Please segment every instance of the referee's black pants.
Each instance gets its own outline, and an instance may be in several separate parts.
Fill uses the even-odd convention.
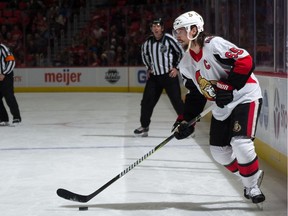
[[[0,106],[0,122],[8,122],[9,120],[8,114],[4,105],[2,98],[2,97],[1,95]]]
[[[13,119],[19,119],[21,122],[21,117],[18,104],[16,98],[14,94],[14,75],[13,71],[9,74],[5,75],[5,77],[2,82],[1,80],[0,83],[0,92],[1,100],[4,98],[8,106],[13,117]],[[6,110],[3,104],[3,101],[0,102],[0,120],[3,121],[9,121],[8,115]]]
[[[183,115],[184,108],[184,104],[181,97],[181,92],[179,80],[178,76],[173,78],[169,76],[168,72],[167,74],[161,75],[156,75],[150,74],[150,78],[147,81],[144,89],[143,96],[141,102],[141,111],[140,122],[142,127],[147,127],[150,125],[152,113],[153,113],[154,108],[158,101],[163,91],[164,88],[171,102],[173,107],[178,115]]]

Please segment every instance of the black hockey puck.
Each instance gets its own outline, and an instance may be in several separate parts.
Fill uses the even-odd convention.
[[[81,206],[80,208],[79,206],[79,211],[83,211],[88,210],[88,207],[86,206]]]

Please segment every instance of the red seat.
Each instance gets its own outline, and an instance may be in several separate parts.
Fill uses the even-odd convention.
[[[19,20],[17,18],[13,17],[10,17],[6,19],[6,24],[11,25],[13,25],[19,23]]]
[[[14,10],[13,15],[14,17],[19,18],[20,18],[22,13],[21,10]]]
[[[118,4],[118,6],[125,6],[126,2],[126,0],[121,0],[117,2]]]
[[[2,17],[0,17],[0,24],[5,24],[6,22],[6,18]]]
[[[2,15],[2,16],[7,17],[12,17],[13,15],[13,11],[11,10],[3,10]]]
[[[7,4],[7,2],[0,2],[0,10],[2,10],[6,8]]]
[[[18,3],[18,8],[21,10],[25,10],[27,8],[27,4],[26,3],[21,1],[21,2]]]

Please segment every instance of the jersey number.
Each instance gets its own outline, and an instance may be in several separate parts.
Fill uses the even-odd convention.
[[[227,58],[238,58],[238,54],[239,55],[243,54],[243,50],[242,50],[235,48],[230,48],[230,50],[229,48],[230,52],[226,52],[225,55]]]

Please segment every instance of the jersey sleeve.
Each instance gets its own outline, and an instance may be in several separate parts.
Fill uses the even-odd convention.
[[[1,62],[5,63],[1,66],[2,71],[1,69],[2,74],[4,74],[4,75],[9,73],[14,69],[15,65],[16,65],[14,56],[12,52],[11,52],[9,48],[2,44],[1,44],[0,48],[1,50],[2,56],[4,59],[5,60]]]
[[[143,63],[146,67],[147,69],[151,69],[152,68],[151,64],[151,60],[149,48],[149,40],[147,40],[142,44],[141,49],[141,55]]]
[[[173,56],[173,61],[172,65],[174,68],[178,68],[178,65],[183,56],[183,52],[184,53],[182,48],[180,44],[178,43],[176,39],[169,34],[166,33],[165,35],[169,38],[169,42],[170,46],[171,47],[173,51],[172,50]]]
[[[213,54],[217,60],[223,64],[230,66],[231,66],[231,69],[228,75],[226,82],[231,85],[236,89],[238,90],[242,88],[247,82],[255,67],[254,64],[253,60],[251,56],[245,49],[237,47],[236,45],[220,37],[216,37],[211,40],[213,44]]]

